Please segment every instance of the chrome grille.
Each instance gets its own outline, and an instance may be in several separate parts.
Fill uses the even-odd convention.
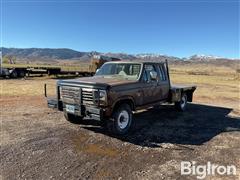
[[[94,94],[93,96],[94,90],[93,89],[87,88],[82,88],[82,100],[83,104],[94,104]]]
[[[79,104],[81,101],[81,92],[79,87],[72,87],[66,86],[62,86],[61,89],[61,96],[64,102],[77,103]]]

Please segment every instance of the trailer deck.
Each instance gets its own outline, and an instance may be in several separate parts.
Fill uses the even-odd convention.
[[[85,76],[89,75],[93,75],[98,67],[100,66],[98,65],[100,64],[88,62],[90,63],[81,63],[78,65],[59,65],[39,64],[2,64],[0,76],[7,77],[15,78],[19,77],[23,77],[27,75],[36,74],[46,74],[51,75],[68,74],[85,75]]]

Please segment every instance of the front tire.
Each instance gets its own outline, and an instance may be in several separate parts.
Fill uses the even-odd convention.
[[[113,113],[112,118],[107,121],[107,127],[110,132],[116,135],[124,135],[128,133],[130,129],[132,122],[132,111],[129,105],[127,104],[121,104]]]
[[[175,102],[175,106],[177,110],[181,111],[185,111],[187,107],[187,95],[184,93],[183,95],[182,93],[181,100],[180,102]]]
[[[80,124],[82,122],[83,118],[84,117],[73,115],[75,114],[69,114],[71,113],[64,112],[64,116],[66,120],[72,123],[76,124]]]

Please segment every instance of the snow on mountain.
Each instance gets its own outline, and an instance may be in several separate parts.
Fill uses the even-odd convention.
[[[210,55],[206,55],[200,54],[202,55],[195,54],[197,55],[193,55],[188,58],[190,60],[206,60],[217,59],[221,59],[222,57]]]

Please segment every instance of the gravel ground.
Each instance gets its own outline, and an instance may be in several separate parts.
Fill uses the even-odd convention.
[[[180,165],[181,161],[195,161],[199,164],[205,164],[209,161],[216,164],[223,165],[233,165],[237,166],[237,176],[207,176],[208,179],[240,179],[240,122],[239,113],[233,111],[229,108],[196,104],[190,104],[187,112],[183,113],[177,112],[171,105],[165,105],[155,108],[135,113],[134,116],[134,123],[130,134],[124,138],[120,137],[114,137],[99,126],[98,122],[90,120],[86,120],[83,124],[71,124],[65,120],[62,113],[47,108],[45,100],[42,96],[2,96],[0,100],[1,106],[1,145],[0,149],[1,163],[1,174],[0,179],[118,179],[196,179],[196,176],[180,176]]]

